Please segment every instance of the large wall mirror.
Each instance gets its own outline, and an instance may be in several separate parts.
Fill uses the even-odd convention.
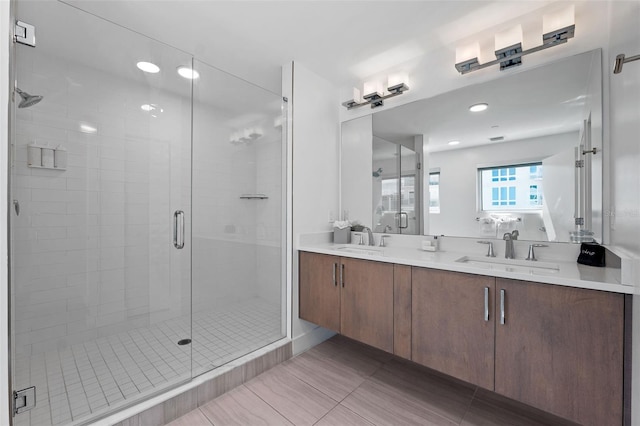
[[[591,232],[596,240],[602,241],[602,88],[601,53],[599,49],[563,59],[534,69],[508,71],[494,80],[400,106],[342,123],[342,206],[352,219],[357,219],[377,232],[493,238],[501,238],[504,233],[519,230],[520,239],[563,242],[587,240]],[[469,107],[485,103],[486,109],[474,112]]]

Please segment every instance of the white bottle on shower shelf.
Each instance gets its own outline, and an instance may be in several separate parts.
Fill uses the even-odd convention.
[[[34,143],[27,146],[28,152],[28,166],[42,167],[42,148]]]
[[[54,167],[60,169],[66,169],[67,165],[67,153],[66,149],[61,146],[63,145],[59,145],[54,151]]]
[[[47,146],[42,148],[42,167],[49,168],[54,168],[54,149]]]

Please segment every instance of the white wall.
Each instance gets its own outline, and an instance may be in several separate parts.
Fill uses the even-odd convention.
[[[339,195],[337,190],[339,186],[339,119],[337,105],[339,105],[337,92],[331,84],[307,69],[299,63],[293,63],[293,95],[289,107],[293,109],[292,153],[293,157],[293,235],[297,236],[301,233],[328,231],[332,229],[328,219],[328,211],[338,212]],[[298,318],[298,258],[294,242],[292,295],[292,324],[294,343],[294,351],[300,350],[300,342],[304,341],[306,335],[314,332],[318,327]]]
[[[611,160],[610,167],[611,208],[609,210],[611,226],[611,241],[613,245],[623,248],[636,258],[636,262],[640,263],[640,218],[640,146],[639,142],[640,128],[640,61],[624,64],[622,73],[616,75],[611,72],[616,54],[623,53],[628,56],[640,54],[640,2],[615,1],[610,3],[610,35],[609,56],[606,69],[610,90],[609,106]],[[640,280],[636,277],[636,289],[633,306],[632,385],[632,425],[640,425]]]
[[[474,220],[479,216],[484,216],[477,208],[477,170],[480,165],[484,167],[515,162],[539,161],[562,150],[577,146],[578,142],[578,133],[570,133],[482,146],[473,148],[436,152],[429,154],[429,168],[440,168],[440,214],[429,214],[429,230],[424,231],[429,234],[460,235],[472,235],[490,237],[495,237],[495,233],[486,232],[481,223]],[[519,230],[521,239],[546,240],[546,235],[537,229],[543,225],[541,217],[537,214],[517,214],[524,220],[514,226]],[[500,231],[509,232],[510,228]]]

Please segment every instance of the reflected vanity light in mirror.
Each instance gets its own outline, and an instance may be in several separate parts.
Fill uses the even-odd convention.
[[[150,62],[141,61],[136,64],[138,68],[144,72],[154,74],[159,72],[160,68],[156,65]]]
[[[484,111],[488,108],[488,104],[486,103],[480,103],[469,106],[469,110],[472,112],[479,112]]]
[[[195,79],[199,78],[199,74],[198,71],[194,70],[189,67],[185,66],[181,66],[177,68],[177,70],[178,74],[182,77],[188,79]]]
[[[448,141],[448,145],[452,146],[459,145],[460,143],[460,141],[454,140],[449,142]]]
[[[400,95],[409,90],[408,81],[408,75],[405,73],[396,73],[388,76],[386,88],[379,80],[371,80],[364,82],[362,96],[357,88],[353,88],[353,93],[351,99],[342,102],[342,106],[346,107],[348,110],[366,105],[370,105],[372,109],[384,105],[384,100]]]

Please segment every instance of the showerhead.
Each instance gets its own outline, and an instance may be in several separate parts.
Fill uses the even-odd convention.
[[[25,108],[30,107],[40,102],[43,98],[43,96],[37,95],[31,95],[23,91],[16,87],[15,89],[16,93],[18,93],[22,99],[17,108]]]

